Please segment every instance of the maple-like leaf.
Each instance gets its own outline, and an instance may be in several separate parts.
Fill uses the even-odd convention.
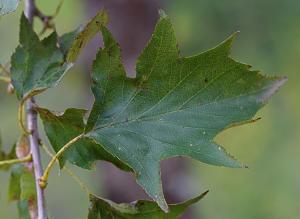
[[[109,200],[104,199],[91,195],[90,198],[91,205],[90,206],[88,219],[99,219],[103,218],[108,219],[175,219],[179,217],[187,208],[196,203],[200,200],[206,195],[208,191],[190,200],[177,204],[170,204],[169,207],[170,211],[167,213],[163,212],[155,202],[148,201],[144,200],[140,200],[136,202],[129,204],[125,203],[117,204]]]
[[[11,58],[11,71],[12,83],[16,91],[17,97],[20,99],[29,97],[37,94],[50,87],[56,86],[65,73],[73,64],[66,63],[63,55],[61,51],[57,46],[57,35],[55,31],[49,36],[41,41],[30,25],[27,19],[23,14],[21,18],[20,27],[20,33],[19,38],[20,44],[14,53]]]
[[[86,135],[101,145],[108,151],[130,166],[136,173],[137,181],[164,211],[168,208],[163,195],[160,176],[160,161],[175,156],[187,156],[208,164],[231,167],[243,167],[237,161],[227,154],[225,150],[214,141],[214,137],[223,130],[229,127],[252,119],[255,114],[267,101],[270,97],[285,81],[285,77],[266,77],[255,71],[251,71],[249,66],[238,62],[229,57],[232,42],[235,34],[213,49],[191,57],[180,57],[177,43],[170,19],[164,13],[158,22],[151,40],[137,61],[137,75],[135,79],[127,78],[120,60],[120,50],[118,45],[104,26],[102,30],[105,48],[100,50],[94,63],[92,76],[95,99],[95,103],[87,125]]]
[[[285,81],[286,77],[266,77],[255,71],[250,70],[250,66],[238,62],[229,57],[232,43],[236,34],[234,34],[215,48],[191,57],[180,57],[177,43],[170,19],[163,12],[151,39],[138,60],[136,68],[137,74],[136,78],[128,78],[121,61],[121,54],[119,46],[105,26],[101,26],[102,33],[105,47],[100,49],[93,65],[92,79],[93,83],[92,88],[95,98],[95,102],[85,128],[85,137],[92,139],[99,146],[131,168],[135,173],[138,183],[148,194],[164,211],[168,211],[168,206],[164,198],[160,175],[160,161],[175,156],[186,156],[208,164],[237,168],[244,167],[227,153],[224,148],[214,141],[215,136],[229,127],[247,123]]]

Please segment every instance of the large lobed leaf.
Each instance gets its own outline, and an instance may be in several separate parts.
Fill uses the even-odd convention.
[[[50,87],[54,86],[58,83],[65,73],[72,65],[65,62],[64,57],[61,51],[57,46],[57,34],[55,32],[40,42],[39,38],[32,28],[27,19],[23,14],[21,18],[20,31],[19,39],[20,43],[11,59],[11,71],[12,83],[16,91],[17,97],[20,99],[28,97],[37,94]]]
[[[169,207],[170,211],[167,214],[160,209],[158,205],[154,202],[141,200],[131,204],[117,204],[111,201],[96,197],[91,195],[90,199],[91,205],[89,210],[89,214],[88,219],[132,219],[175,219],[179,217],[187,208],[196,203],[200,200],[206,195],[208,191],[190,200],[177,204],[170,204]]]
[[[19,0],[0,0],[0,16],[10,13],[16,10],[19,3]]]
[[[285,81],[285,77],[265,77],[258,72],[250,70],[250,66],[238,62],[229,57],[232,42],[236,34],[233,35],[213,49],[191,57],[180,57],[175,35],[169,18],[163,12],[151,39],[137,61],[137,78],[128,78],[122,65],[119,45],[105,26],[101,26],[102,33],[105,47],[100,49],[93,65],[92,79],[93,83],[92,88],[95,98],[95,102],[85,128],[85,136],[91,139],[106,151],[126,164],[135,172],[137,181],[151,197],[165,211],[169,210],[163,194],[160,175],[160,161],[174,156],[186,156],[209,164],[230,167],[244,167],[214,141],[215,136],[223,130],[229,127],[239,125],[251,120],[256,113]],[[64,135],[64,129],[57,129],[54,134],[47,126],[47,121],[42,116],[49,139]],[[95,156],[86,154],[94,160]]]

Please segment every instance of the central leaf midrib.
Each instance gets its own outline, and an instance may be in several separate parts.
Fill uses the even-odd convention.
[[[198,107],[202,107],[219,102],[227,101],[237,99],[235,98],[239,98],[249,96],[262,91],[271,87],[272,87],[272,85],[268,85],[258,90],[255,90],[251,92],[240,95],[235,96],[228,98],[223,99],[218,101],[209,102],[204,104],[198,105],[196,105],[192,107],[188,107],[183,109],[171,111],[169,111],[159,114],[153,116],[145,117],[144,117],[145,119],[134,118],[134,119],[122,121],[120,122],[105,124],[102,126],[96,127],[92,130],[89,132],[95,132],[93,131],[100,130],[106,128],[114,128],[114,125],[119,125],[127,123],[130,123],[138,121],[141,122],[145,121],[149,121],[150,118],[157,117],[173,113],[177,113],[183,111],[192,109]],[[158,120],[159,122],[159,119]]]

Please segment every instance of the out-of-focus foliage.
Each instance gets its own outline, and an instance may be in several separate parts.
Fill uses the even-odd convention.
[[[0,161],[8,160],[11,159],[15,159],[16,157],[15,149],[15,145],[12,146],[10,151],[8,152],[10,153],[6,153],[3,149],[2,146],[3,148],[1,136],[0,134]],[[5,165],[0,167],[0,171],[4,171],[9,170],[10,166],[11,165]]]

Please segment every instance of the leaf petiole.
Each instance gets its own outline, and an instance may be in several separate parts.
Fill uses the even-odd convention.
[[[65,166],[64,165],[63,170],[65,170],[74,180],[74,181],[78,183],[78,184],[82,189],[89,197],[90,194],[94,194],[91,191],[85,183],[81,181],[81,179],[74,173],[68,168]],[[42,142],[40,142],[40,144],[46,153],[46,154],[50,156],[49,157],[53,158],[54,156],[46,145]],[[58,160],[55,161],[58,163]]]
[[[0,166],[9,165],[11,165],[21,163],[31,162],[32,161],[32,157],[30,153],[28,156],[27,154],[27,156],[23,158],[15,159],[0,161]]]
[[[47,185],[47,181],[51,170],[56,161],[67,149],[80,139],[84,137],[85,134],[83,133],[79,135],[71,140],[62,147],[52,158],[47,166],[43,175],[39,180],[39,183],[40,187],[44,189]]]
[[[18,111],[18,122],[20,127],[23,131],[25,135],[30,135],[31,133],[32,132],[28,131],[24,123],[23,124],[24,119],[23,117],[24,105],[26,102],[27,98],[23,99],[22,99],[19,106]]]

